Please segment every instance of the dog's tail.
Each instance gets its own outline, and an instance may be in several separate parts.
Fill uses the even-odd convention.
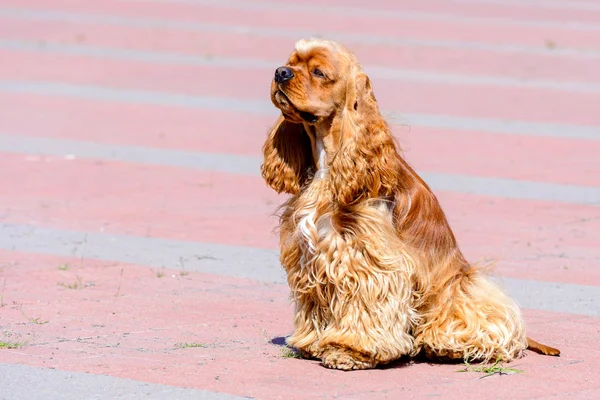
[[[528,337],[527,338],[527,347],[528,349],[540,354],[544,355],[555,356],[559,356],[560,354],[560,350],[540,343]]]

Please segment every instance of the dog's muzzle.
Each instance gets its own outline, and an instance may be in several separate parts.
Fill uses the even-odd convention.
[[[290,68],[284,66],[276,69],[274,78],[275,82],[279,83],[283,83],[293,78],[294,77],[294,73],[293,72]]]

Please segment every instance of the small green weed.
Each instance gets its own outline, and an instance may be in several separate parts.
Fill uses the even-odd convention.
[[[0,307],[4,307],[4,292],[6,285],[6,279],[4,279],[3,282],[2,287],[0,291]]]
[[[286,346],[284,346],[281,350],[281,357],[284,358],[294,358],[298,359],[302,358],[302,357],[301,353],[296,350]]]
[[[124,268],[121,268],[120,275],[120,277],[118,285],[117,291],[114,296],[116,297],[120,296],[120,293],[123,276],[124,270]]]
[[[24,317],[31,323],[41,325],[45,324],[49,322],[48,320],[43,320],[40,318],[33,318],[26,315],[22,308],[20,308],[20,310]]]
[[[16,342],[8,341],[10,342],[4,341],[0,341],[0,349],[15,349],[23,347],[26,344],[22,342]]]
[[[188,348],[205,348],[206,346],[205,344],[196,342],[184,342],[180,343],[176,343],[175,345],[175,348],[179,349]]]
[[[58,266],[58,269],[61,271],[66,271],[70,269],[70,268],[69,264],[63,263]]]
[[[66,284],[63,282],[56,283],[58,284],[56,285],[69,289],[83,289],[85,286],[82,281],[82,278],[79,276],[77,276],[77,280],[74,282],[70,284]]]
[[[500,364],[501,360],[498,359],[494,364],[490,365],[477,366],[473,366],[469,364],[468,360],[465,360],[465,368],[457,371],[458,372],[471,372],[482,373],[487,374],[480,378],[484,378],[495,374],[502,375],[513,374],[524,373],[524,371],[519,369],[511,368],[507,368]]]

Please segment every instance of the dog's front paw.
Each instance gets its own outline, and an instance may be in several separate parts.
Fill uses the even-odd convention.
[[[374,368],[377,364],[374,360],[365,358],[364,356],[350,349],[338,347],[328,347],[323,353],[321,358],[323,366],[333,369],[346,370],[344,371],[366,369]]]
[[[312,341],[312,342],[305,337],[303,338],[296,335],[292,335],[286,339],[286,344],[289,346],[294,348],[299,351],[303,358],[308,359],[320,359],[321,354],[321,350],[316,340]],[[307,342],[311,344],[306,345]]]
[[[302,348],[298,349],[303,358],[308,359],[319,359],[320,357],[320,352],[318,351],[316,346],[310,346],[306,348]]]

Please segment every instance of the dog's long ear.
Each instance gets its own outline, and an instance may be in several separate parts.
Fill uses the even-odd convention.
[[[360,116],[364,117],[373,116],[374,113],[380,116],[377,102],[372,89],[371,83],[369,78],[359,67],[355,67],[346,85],[346,99],[345,106],[346,110],[353,110]]]
[[[346,91],[346,100],[339,127],[341,140],[341,146],[331,165],[331,172],[334,195],[340,205],[349,205],[364,198],[375,197],[383,197],[392,195],[398,186],[399,156],[394,139],[385,121],[381,115],[368,76],[357,66],[355,71],[348,80]]]
[[[270,133],[263,147],[264,160],[261,169],[261,173],[267,184],[279,193],[284,192],[292,194],[297,194],[305,182],[309,174],[309,170],[312,164],[312,149],[310,140],[302,124],[296,124],[285,120],[281,115]]]

